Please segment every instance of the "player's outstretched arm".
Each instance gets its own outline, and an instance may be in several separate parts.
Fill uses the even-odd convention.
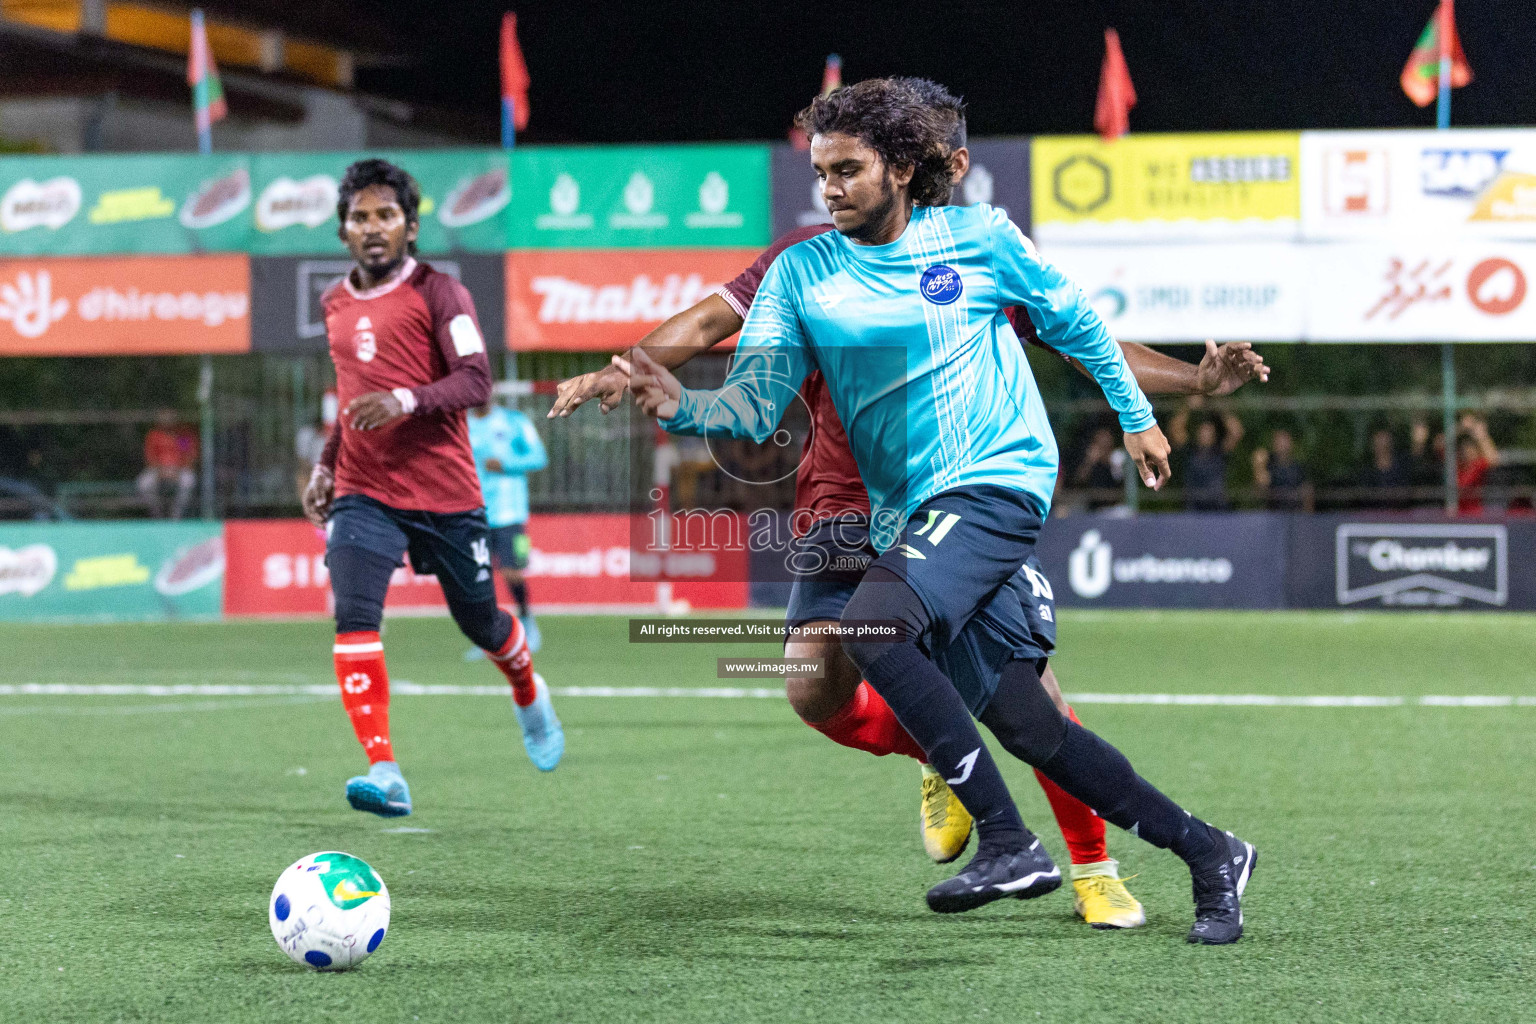
[[[1230,394],[1249,381],[1267,382],[1271,370],[1249,342],[1231,342],[1219,346],[1208,338],[1204,355],[1199,364],[1188,363],[1134,342],[1118,341],[1126,361],[1143,392],[1149,395],[1180,395],[1197,394],[1221,396]]]
[[[744,319],[718,294],[711,294],[693,306],[673,316],[643,337],[625,356],[643,347],[657,364],[667,369],[674,369],[741,330]],[[595,398],[599,400],[602,412],[607,413],[618,405],[628,385],[628,377],[614,363],[602,369],[560,382],[557,387],[557,398],[547,418],[565,417],[585,403]]]

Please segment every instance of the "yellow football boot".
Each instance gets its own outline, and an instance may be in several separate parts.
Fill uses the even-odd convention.
[[[953,861],[965,850],[973,829],[973,819],[938,772],[925,763],[922,767],[922,792],[920,822],[925,850],[934,861],[941,864]]]
[[[1112,859],[1094,864],[1072,865],[1071,874],[1076,895],[1074,903],[1074,911],[1095,929],[1124,929],[1137,927],[1145,923],[1146,919],[1142,905],[1131,895],[1118,875],[1118,863]]]

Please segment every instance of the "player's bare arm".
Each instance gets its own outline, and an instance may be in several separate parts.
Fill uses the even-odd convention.
[[[1219,345],[1208,339],[1204,356],[1199,364],[1185,362],[1138,343],[1118,341],[1125,359],[1143,392],[1149,395],[1195,395],[1224,396],[1232,393],[1249,381],[1268,382],[1270,369],[1249,342],[1231,342]],[[1078,370],[1088,376],[1088,371],[1074,360],[1070,360]]]
[[[718,294],[711,294],[688,309],[673,316],[642,338],[634,348],[645,348],[659,365],[672,370],[740,331],[744,319]],[[559,383],[557,387],[557,398],[547,418],[565,417],[591,399],[599,398],[601,411],[606,413],[617,407],[628,385],[628,375],[612,365]]]

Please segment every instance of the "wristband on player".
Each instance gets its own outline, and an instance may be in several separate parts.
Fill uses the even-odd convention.
[[[417,407],[417,400],[412,390],[403,386],[392,390],[393,395],[401,405],[402,411],[406,414],[412,414]]]

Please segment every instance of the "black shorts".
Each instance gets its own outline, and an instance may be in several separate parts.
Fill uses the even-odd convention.
[[[524,571],[528,566],[531,545],[523,523],[517,523],[504,526],[490,528],[490,550],[493,563],[499,568],[511,568]]]
[[[452,602],[460,598],[464,604],[496,601],[492,564],[489,529],[483,510],[454,513],[436,513],[395,509],[367,496],[353,494],[336,499],[327,528],[327,551],[346,546],[363,548],[404,565],[403,557],[408,554],[413,568],[418,574],[435,575]]]

